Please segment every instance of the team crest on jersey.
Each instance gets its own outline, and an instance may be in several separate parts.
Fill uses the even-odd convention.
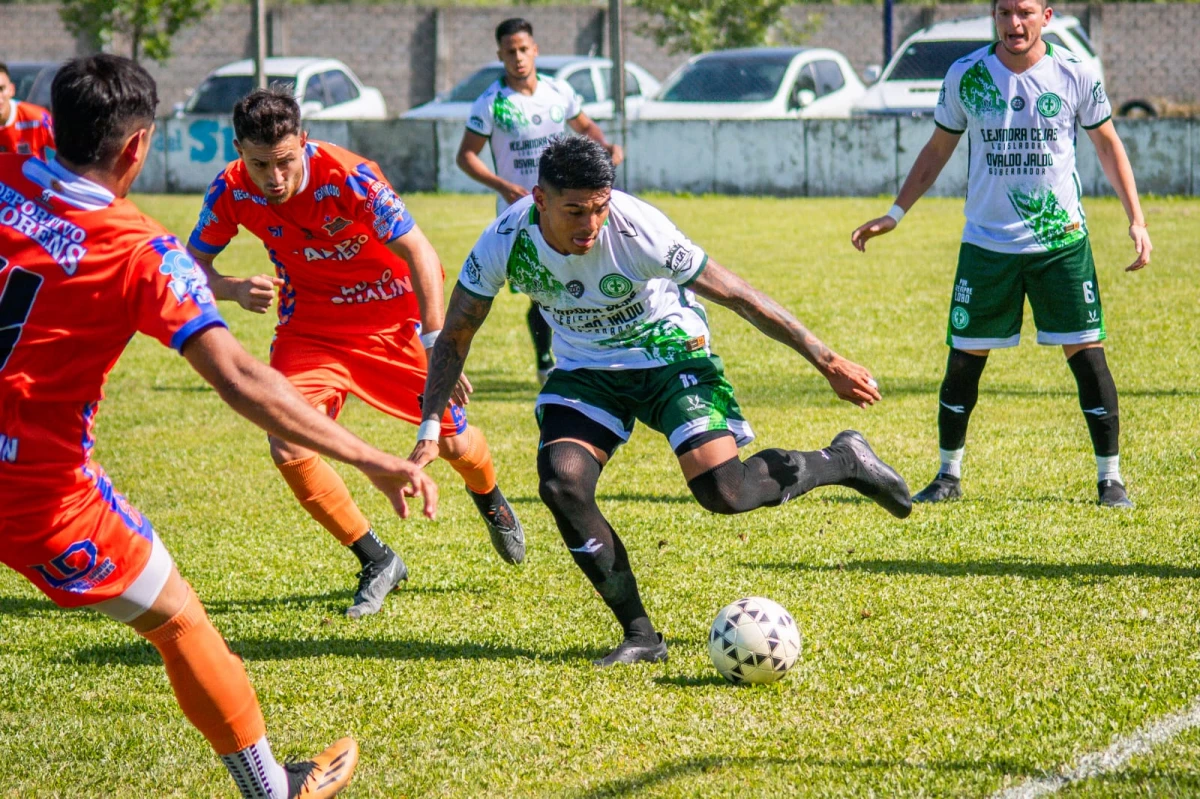
[[[168,286],[180,304],[190,297],[198,304],[214,304],[214,298],[208,285],[206,275],[188,254],[178,249],[169,249],[164,253],[162,263],[159,268],[159,273],[171,277]]]
[[[332,218],[326,215],[325,222],[322,226],[328,235],[332,236],[336,235],[351,225],[351,222],[342,217]]]
[[[27,155],[32,154],[32,149],[30,144],[26,142],[21,142],[17,144],[16,150],[17,154]]]
[[[1057,115],[1061,109],[1062,102],[1058,95],[1052,92],[1046,92],[1039,97],[1036,106],[1039,113],[1044,117],[1051,118]]]
[[[565,114],[564,108],[558,105],[555,105],[551,107],[549,114],[551,119],[555,124],[560,123],[564,120]]]
[[[382,238],[392,232],[404,217],[406,212],[406,207],[403,201],[387,183],[381,180],[374,180],[367,188],[367,204],[375,219],[372,227],[376,235]]]
[[[577,299],[581,298],[584,292],[585,288],[582,282],[578,280],[571,280],[566,285],[566,289],[568,293]]]
[[[46,564],[37,564],[32,566],[46,581],[50,587],[74,593],[85,593],[108,578],[115,570],[115,566],[110,559],[106,557],[98,563],[99,555],[95,542],[89,540],[74,542],[65,550]]]
[[[676,275],[685,272],[691,265],[694,258],[694,252],[683,245],[682,243],[676,242],[671,245],[667,252],[664,267]]]
[[[1010,102],[1010,106],[1013,111],[1020,112],[1026,107],[1026,101],[1023,97],[1019,96],[1014,96]]]
[[[1101,105],[1107,103],[1108,99],[1106,95],[1101,81],[1097,80],[1094,84],[1092,91],[1093,100],[1097,105]]]
[[[602,293],[611,298],[620,298],[632,291],[633,287],[631,281],[622,275],[615,273],[610,273],[601,279],[599,286]]]
[[[481,284],[481,269],[474,252],[470,253],[464,266],[463,270],[468,280],[475,285]]]

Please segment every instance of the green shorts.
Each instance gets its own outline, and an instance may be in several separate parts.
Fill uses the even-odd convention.
[[[725,378],[720,357],[711,356],[690,359],[669,365],[642,369],[605,370],[601,369],[554,370],[536,400],[535,411],[541,421],[541,409],[549,405],[559,405],[573,409],[612,432],[622,441],[629,440],[636,419],[666,436],[673,450],[692,437],[714,430],[728,430],[735,438],[738,448],[754,440],[754,433],[742,414],[731,385]]]
[[[950,347],[966,350],[986,350],[1013,347],[1019,343],[1025,296],[1029,298],[1037,330],[1037,342],[1044,345],[1069,345],[1103,341],[1106,337],[1103,309],[1089,239],[1085,236],[1080,241],[1051,252],[1018,254],[997,253],[965,242],[961,245],[951,304],[947,340]]]

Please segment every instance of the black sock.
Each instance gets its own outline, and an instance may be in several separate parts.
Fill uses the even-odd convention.
[[[1119,431],[1118,398],[1114,380],[1107,365],[1104,348],[1094,347],[1081,350],[1068,359],[1068,364],[1074,375],[1078,388],[1080,405],[1088,427],[1095,454],[1102,457],[1109,457],[1119,454]]]
[[[772,449],[763,450],[743,462],[735,457],[692,479],[687,485],[701,505],[711,512],[723,514],[743,513],[763,506],[777,506],[822,485],[841,484],[854,477],[854,462],[850,451],[831,448],[814,452],[807,452]]]
[[[538,305],[535,303],[530,306],[527,316],[527,322],[535,348],[537,365],[538,370],[548,370],[554,363],[552,352],[552,331],[542,315]]]
[[[349,545],[349,549],[354,553],[363,567],[371,563],[378,563],[387,559],[391,552],[390,548],[378,538],[373,529],[369,529],[366,534]]]
[[[654,628],[642,603],[623,543],[601,513],[595,501],[595,491],[601,469],[599,462],[584,448],[574,443],[560,442],[542,446],[538,454],[539,493],[554,517],[563,539],[576,562],[621,624],[626,639],[647,643],[656,641]]]
[[[946,372],[941,386],[938,419],[939,447],[944,450],[958,450],[965,446],[966,434],[970,416],[977,402],[979,381],[987,361],[987,356],[977,356],[952,348],[948,357]]]

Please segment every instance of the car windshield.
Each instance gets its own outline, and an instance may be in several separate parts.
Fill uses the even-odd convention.
[[[944,79],[951,65],[957,60],[990,43],[984,40],[966,40],[912,42],[899,56],[886,81],[910,81],[921,80],[940,81]]]
[[[231,114],[235,103],[255,89],[255,80],[253,76],[214,76],[205,80],[196,91],[187,106],[188,113],[205,114]],[[291,76],[268,76],[268,85],[279,86],[294,92],[295,79]]]
[[[489,66],[482,68],[455,86],[445,98],[444,102],[451,102],[472,103],[487,90],[490,85],[503,76],[504,70],[502,66]],[[538,69],[538,73],[552,77],[556,76],[558,70]]]
[[[759,102],[771,100],[776,96],[791,59],[787,56],[763,58],[703,58],[687,66],[662,90],[659,100],[671,102],[720,103]]]
[[[36,65],[9,65],[8,70],[10,79],[15,87],[15,100],[22,101],[30,99],[30,91],[39,73],[44,69],[45,65],[40,64]]]

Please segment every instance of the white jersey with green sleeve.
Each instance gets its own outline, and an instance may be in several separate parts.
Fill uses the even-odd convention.
[[[476,297],[490,299],[498,294],[506,281],[534,300],[553,332],[552,349],[559,369],[644,369],[710,355],[710,336],[705,311],[688,287],[707,266],[707,254],[684,235],[662,212],[633,196],[613,190],[607,220],[591,250],[585,255],[564,255],[549,247],[541,233],[538,212],[532,197],[521,198],[487,228],[466,260],[458,278],[460,287]]]
[[[503,179],[531,190],[537,182],[539,157],[551,138],[564,132],[568,121],[578,116],[582,110],[582,100],[569,83],[538,74],[536,90],[530,96],[509,89],[502,78],[491,85],[473,104],[466,126],[467,130],[488,138],[496,174]],[[508,206],[502,197],[498,197],[497,214]]]
[[[997,43],[984,47],[955,62],[946,75],[935,111],[935,123],[955,135],[966,132],[969,140],[969,170],[963,241],[992,251],[1010,254],[1048,252],[1076,242],[1087,235],[1075,158],[1076,122],[1087,130],[1100,126],[1113,114],[1098,73],[1069,51],[1046,43],[1047,53],[1034,66],[1019,74],[1012,73],[996,56]]]

